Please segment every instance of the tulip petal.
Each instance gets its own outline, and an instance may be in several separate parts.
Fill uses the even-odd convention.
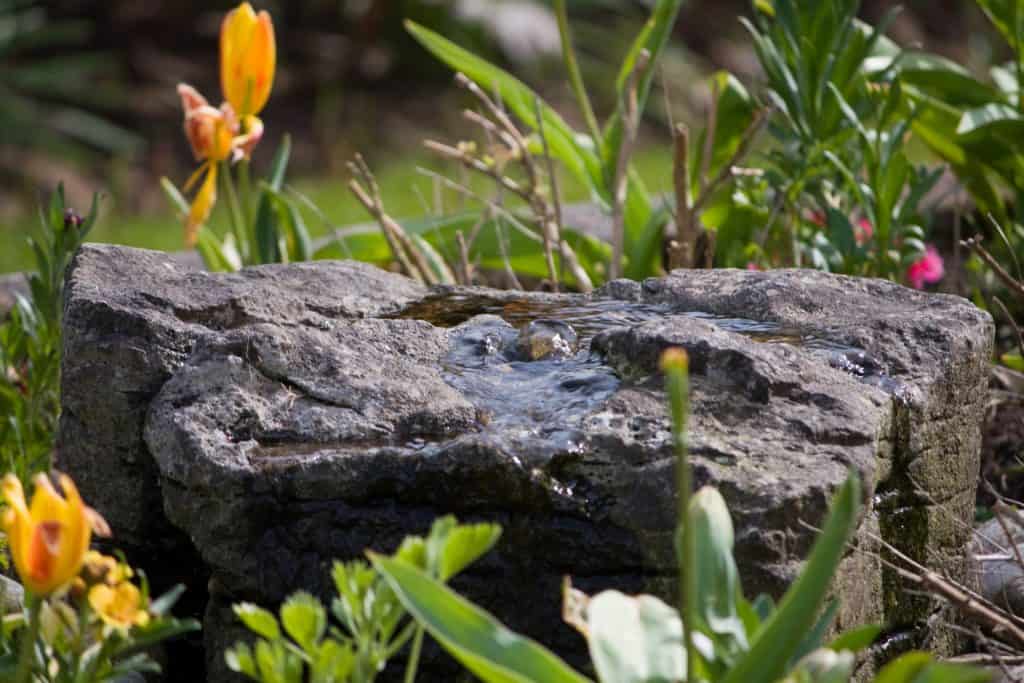
[[[208,219],[216,199],[217,164],[209,160],[205,165],[208,169],[205,179],[191,206],[189,214],[186,220],[185,231],[185,242],[188,247],[195,246],[199,229]]]
[[[269,98],[272,87],[276,64],[276,47],[273,27],[269,14],[265,11],[261,11],[245,56],[246,91],[249,99],[245,114],[255,114],[261,111]]]

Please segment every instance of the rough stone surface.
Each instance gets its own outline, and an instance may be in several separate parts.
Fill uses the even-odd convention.
[[[657,281],[611,283],[591,297],[463,289],[430,291],[368,266],[348,262],[262,267],[227,276],[186,270],[157,253],[90,245],[77,256],[68,283],[60,460],[120,536],[169,559],[182,548],[182,530],[212,576],[205,634],[211,666],[236,634],[228,607],[236,599],[275,603],[299,587],[328,594],[330,560],[360,557],[365,547],[390,552],[407,533],[423,533],[438,514],[498,521],[505,529],[500,545],[454,585],[508,622],[572,658],[582,653],[582,640],[560,622],[559,584],[566,573],[585,591],[610,587],[670,595],[673,586],[674,464],[657,358],[664,348],[683,345],[690,353],[692,380],[691,442],[698,484],[718,485],[727,499],[737,528],[737,555],[747,593],[781,593],[797,572],[834,493],[852,467],[864,478],[866,508],[857,543],[870,552],[877,534],[913,556],[960,576],[978,469],[979,425],[993,327],[988,316],[959,298],[914,292],[891,284],[804,271],[679,271]],[[836,583],[843,626],[884,619],[908,629],[933,607],[905,591],[869,552],[853,552],[845,559]],[[537,319],[557,319],[579,332],[581,351],[572,357],[524,360],[517,328]],[[226,680],[211,667],[210,680]]]

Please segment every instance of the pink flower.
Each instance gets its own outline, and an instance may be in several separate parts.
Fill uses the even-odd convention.
[[[861,218],[854,227],[854,235],[855,241],[858,246],[862,246],[872,238],[873,234],[873,225],[867,218]]]
[[[914,289],[922,289],[925,284],[936,283],[944,277],[944,265],[943,260],[934,245],[927,245],[925,254],[909,266],[906,275],[907,281]]]
[[[747,263],[746,268],[747,270],[756,271],[761,271],[762,269],[755,261],[751,261]]]

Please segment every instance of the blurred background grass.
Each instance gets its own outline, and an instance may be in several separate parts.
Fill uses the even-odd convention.
[[[25,235],[34,227],[36,200],[64,180],[72,206],[86,207],[92,191],[103,192],[103,216],[91,239],[169,250],[182,248],[181,225],[160,193],[159,178],[166,175],[180,185],[194,166],[181,130],[181,111],[174,85],[185,80],[218,102],[217,37],[220,19],[233,2],[99,0],[0,0],[0,273],[29,266]],[[451,74],[404,34],[400,21],[410,17],[514,71],[556,105],[571,122],[579,123],[558,56],[557,34],[548,2],[538,0],[257,0],[256,7],[271,11],[277,32],[279,68],[271,100],[262,116],[268,131],[254,161],[258,169],[267,162],[283,132],[293,134],[292,184],[321,208],[323,217],[307,212],[307,222],[314,236],[334,227],[368,220],[345,187],[345,163],[356,151],[365,155],[379,177],[388,210],[397,217],[427,214],[436,200],[432,182],[414,170],[419,163],[447,173],[421,151],[423,137],[455,141],[464,130],[459,113],[466,100],[451,87]],[[735,17],[749,11],[744,0],[689,0],[664,65],[665,94],[654,96],[638,159],[640,171],[655,190],[667,189],[670,183],[665,101],[676,118],[691,119],[701,115],[708,95],[702,78],[717,68],[729,68],[749,81],[756,80],[754,55]],[[599,111],[609,110],[616,66],[649,7],[646,0],[569,0],[583,71]],[[890,32],[902,44],[918,44],[969,65],[988,63],[999,43],[971,2],[912,0]],[[895,3],[883,0],[864,0],[862,14],[871,21]],[[566,201],[586,199],[582,189],[564,181],[562,188]],[[448,206],[457,200],[452,193],[443,193]],[[215,213],[213,226],[225,223]]]

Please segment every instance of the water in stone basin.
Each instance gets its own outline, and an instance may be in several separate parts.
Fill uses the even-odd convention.
[[[509,452],[532,453],[546,459],[553,451],[570,453],[577,449],[581,436],[574,428],[586,414],[604,402],[619,387],[620,379],[598,354],[591,352],[590,342],[597,333],[617,327],[632,326],[671,315],[689,315],[759,342],[799,346],[825,358],[832,365],[898,396],[899,383],[885,376],[879,364],[863,351],[768,322],[673,310],[670,306],[610,300],[592,300],[568,298],[558,303],[534,301],[528,298],[503,300],[485,297],[450,294],[422,300],[397,313],[396,317],[424,320],[440,327],[455,327],[452,348],[443,363],[444,379],[478,407],[485,423],[483,434],[500,432]],[[508,443],[510,433],[518,443]]]

